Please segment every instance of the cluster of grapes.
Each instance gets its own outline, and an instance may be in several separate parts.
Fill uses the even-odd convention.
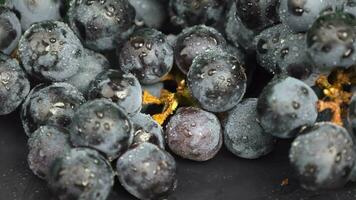
[[[28,164],[34,174],[47,181],[54,194],[60,199],[106,200],[117,178],[122,186],[135,197],[146,200],[166,199],[177,187],[176,163],[169,151],[183,158],[195,161],[206,161],[213,158],[224,144],[229,151],[241,158],[256,159],[271,152],[277,139],[294,138],[289,155],[291,164],[294,168],[302,186],[310,190],[342,188],[348,181],[356,181],[356,86],[356,1],[347,0],[160,0],[6,0],[0,9],[0,115],[6,115],[21,107],[21,118],[25,132],[28,137]],[[256,60],[259,67],[265,69],[264,73],[275,75],[258,96],[247,96],[247,92],[259,84],[250,60]]]

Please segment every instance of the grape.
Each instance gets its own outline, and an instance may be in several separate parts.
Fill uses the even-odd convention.
[[[239,103],[245,93],[247,78],[241,62],[235,57],[225,53],[211,51],[201,55],[194,59],[193,63],[188,73],[187,78],[188,87],[191,92],[193,97],[200,103],[201,107],[211,112],[223,112],[231,109]]]
[[[74,199],[83,200],[106,200],[114,184],[114,173],[108,161],[97,152],[94,150],[83,148],[75,148],[57,160],[52,165],[49,177],[49,184],[52,190],[60,200]]]
[[[176,113],[169,121],[166,128],[166,132],[167,142],[170,149],[176,154],[184,158],[196,161],[205,161],[213,158],[217,154],[220,149],[222,145],[222,132],[220,123],[217,117],[213,114],[194,107],[184,107],[178,109]]]
[[[53,125],[64,128],[68,128],[72,121],[73,116],[76,109],[82,104],[86,101],[83,95],[73,86],[69,84],[65,83],[54,83],[54,84],[47,86],[45,84],[41,84],[32,89],[22,106],[21,117],[22,123],[26,134],[29,136],[41,126],[46,125]]]
[[[195,26],[184,29],[177,37],[175,42],[174,51],[175,63],[184,74],[187,74],[194,58],[203,53],[209,50],[219,49],[223,49],[226,45],[226,41],[222,35],[218,31],[213,28],[202,25],[198,25],[200,26]]]
[[[125,74],[119,71],[113,70],[110,70],[102,72],[96,78],[91,84],[89,88],[88,97],[93,100],[99,98],[105,98],[110,100],[116,104],[127,114],[131,116],[135,115],[136,113],[140,112],[142,104],[142,90],[139,82],[136,77],[131,74]]]
[[[289,156],[291,163],[297,174],[302,186],[303,187],[309,190],[332,189],[343,187],[347,182],[351,171],[354,165],[354,161],[356,157],[354,143],[348,132],[344,128],[331,123],[318,123],[313,126],[303,131],[303,133],[295,139],[292,145]]]
[[[307,85],[301,81],[291,77],[285,76],[276,76],[263,90],[259,98],[257,108],[257,112],[260,123],[264,130],[265,131],[279,138],[290,138],[295,136],[298,132],[298,130],[304,126],[309,126],[314,124],[317,118],[318,113],[316,105],[318,98],[312,89]]]
[[[224,139],[225,145],[227,149],[239,157],[250,159],[255,159],[265,155],[269,153],[273,150],[274,144],[274,138],[269,134],[264,132],[257,120],[257,99],[245,99],[232,110],[229,112],[227,120],[224,131]]]
[[[68,20],[70,26],[82,41],[87,48],[98,51],[106,51],[115,49],[117,45],[117,42],[121,42],[127,38],[127,37],[132,31],[135,15],[135,10],[127,0],[71,0],[70,4],[70,8],[68,12]]]
[[[105,99],[99,99],[90,101],[80,106],[75,113],[73,119],[70,129],[70,137],[74,146],[79,147],[90,147],[104,153],[110,161],[114,160],[127,150],[131,144],[133,139],[133,126],[127,115],[115,104]]]
[[[42,126],[34,132],[30,137],[28,141],[29,154],[28,155],[28,163],[30,168],[33,172],[35,174],[39,177],[44,179],[48,178],[49,171],[54,161],[58,158],[66,154],[71,150],[71,146],[69,138],[69,134],[67,130],[58,127],[52,126]]]
[[[143,84],[151,84],[159,82],[161,78],[168,74],[171,70],[173,66],[174,57],[173,56],[173,49],[166,39],[166,36],[162,33],[153,29],[144,28],[136,31],[132,34],[119,53],[120,69],[127,73],[131,73],[135,75],[139,80]]]
[[[117,162],[117,171],[120,182],[127,191],[139,199],[153,200],[164,199],[175,190],[177,184],[176,175],[176,164],[174,159],[170,154],[150,143],[142,143],[132,149],[128,150],[125,154],[120,157]]]
[[[307,42],[308,52],[313,61],[317,68],[321,71],[331,71],[333,68],[338,67],[347,68],[354,64],[356,59],[356,52],[355,54],[356,43],[354,39],[355,35],[355,31],[356,19],[353,15],[347,13],[338,12],[325,15],[321,16],[315,21],[313,25],[309,30],[307,34]]]

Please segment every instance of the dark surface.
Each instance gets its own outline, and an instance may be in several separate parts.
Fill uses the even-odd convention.
[[[252,161],[240,159],[223,149],[221,151],[216,158],[210,161],[202,163],[198,163],[177,158],[178,164],[178,177],[179,181],[177,190],[168,200],[271,200],[350,200],[356,198],[356,185],[349,185],[345,188],[337,191],[319,192],[308,192],[301,189],[296,181],[293,177],[288,161],[288,157],[289,141],[278,142],[276,150],[266,157],[261,159]],[[18,113],[10,114],[12,115],[0,117],[0,200],[55,200],[51,196],[45,182],[35,177],[27,167],[26,157],[27,153],[26,141],[27,139],[21,127]],[[109,200],[130,200],[134,198],[124,191],[121,186],[117,185]],[[281,182],[286,178],[289,178],[289,186],[281,186]]]

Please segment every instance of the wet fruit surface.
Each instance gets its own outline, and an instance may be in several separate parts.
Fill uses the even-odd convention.
[[[76,199],[99,200],[106,200],[114,183],[114,173],[109,163],[96,151],[84,148],[74,148],[62,157],[56,160],[51,169],[49,181],[50,186],[53,192],[58,195],[58,199]]]
[[[68,12],[68,18],[69,24],[83,42],[86,47],[93,50],[102,51],[111,50],[115,49],[116,41],[121,41],[126,38],[131,31],[131,28],[134,22],[135,14],[134,8],[125,0],[114,0],[94,1],[72,0],[70,3],[70,8]]]
[[[68,128],[72,121],[73,116],[76,109],[82,104],[86,101],[82,94],[75,88],[71,85],[64,83],[55,83],[49,86],[43,85],[39,85],[32,90],[25,101],[22,106],[21,117],[23,126],[25,131],[28,136],[34,131],[38,129],[41,125],[56,125],[60,127]]]
[[[209,50],[213,50],[221,48],[225,48],[226,42],[220,33],[214,29],[210,27],[204,26],[195,26],[190,28],[184,29],[180,35],[178,35],[175,43],[174,54],[176,63],[180,69],[183,73],[187,74],[192,63],[194,58],[203,53]]]
[[[270,134],[266,133],[258,123],[257,114],[257,99],[246,99],[229,112],[227,121],[224,127],[224,139],[225,145],[229,151],[240,157],[250,159],[255,159],[260,157],[266,155],[272,151],[274,146],[275,140]]]
[[[30,137],[28,141],[29,152],[28,157],[28,163],[30,168],[38,177],[46,179],[48,176],[51,167],[54,161],[58,158],[64,155],[71,150],[71,144],[69,138],[69,132],[65,129],[54,126],[42,126],[34,132]]]
[[[303,134],[297,137],[292,144],[291,150],[289,155],[291,163],[299,177],[301,184],[304,188],[313,190],[324,189],[335,189],[344,186],[348,180],[351,171],[354,165],[354,160],[356,156],[354,149],[354,144],[352,138],[345,128],[329,123],[317,123],[317,124],[303,132]]]
[[[131,144],[133,139],[133,129],[132,125],[124,111],[110,101],[102,99],[97,99],[99,100],[90,101],[80,106],[73,116],[73,122],[70,129],[71,133],[71,140],[74,146],[82,147],[82,146],[94,148],[104,153],[111,162],[124,152],[126,151]]]
[[[208,160],[212,158],[217,154],[221,147],[222,143],[222,134],[221,127],[220,123],[215,115],[197,108],[191,107],[187,107],[185,108],[181,108],[178,110],[176,115],[171,118],[167,126],[166,131],[167,142],[170,149],[176,154],[184,158],[199,161],[204,161]]]
[[[232,56],[232,55],[221,52],[210,51],[195,58],[187,76],[188,87],[191,92],[193,97],[200,103],[202,108],[212,112],[223,112],[229,110],[238,104],[245,93],[247,78],[241,61],[237,58]]]
[[[316,105],[318,99],[313,90],[304,83],[294,78],[284,76],[280,77],[277,77],[264,88],[258,101],[257,110],[258,117],[261,125],[266,132],[281,138],[289,138],[293,137],[298,133],[298,129],[304,126],[309,126],[315,123],[318,113]]]
[[[126,114],[132,116],[141,111],[142,103],[142,90],[139,82],[136,77],[131,74],[126,74],[120,71],[112,70],[108,70],[98,75],[95,80],[92,81],[89,88],[88,97],[90,99],[105,98],[110,100],[116,104],[122,109],[124,110]]]
[[[128,73],[132,73],[139,79],[142,84],[150,84],[159,82],[162,77],[168,74],[171,70],[173,66],[173,50],[171,46],[168,42],[165,35],[159,31],[152,29],[144,28],[136,31],[132,34],[127,42],[123,46],[119,53],[120,69]]]
[[[126,152],[123,156],[118,159],[116,167],[117,167],[117,171],[120,182],[127,191],[139,199],[164,199],[175,190],[177,182],[176,177],[176,165],[175,161],[171,155],[163,150],[152,144],[148,143],[142,143]]]

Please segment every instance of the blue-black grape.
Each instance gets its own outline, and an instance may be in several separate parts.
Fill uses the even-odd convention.
[[[315,69],[313,64],[307,52],[307,46],[305,41],[306,39],[306,34],[290,34],[285,40],[276,50],[276,57],[277,55],[276,61],[277,61],[276,65],[278,69],[278,73],[282,73],[300,80],[311,86],[315,84],[316,79],[319,77],[320,73]]]
[[[49,176],[49,185],[58,199],[63,200],[73,199],[78,200],[106,200],[114,184],[114,172],[107,160],[94,150],[83,148],[74,148],[62,157],[57,159],[52,165]]]
[[[236,15],[236,6],[235,2],[233,2],[228,11],[226,15],[225,26],[225,33],[227,40],[229,40],[234,46],[239,47],[243,49],[248,52],[253,52],[255,51],[255,47],[252,42],[251,42],[254,38],[259,32],[248,28],[242,23],[240,18]]]
[[[128,0],[131,5],[135,8],[136,13],[135,24],[138,26],[145,26],[158,29],[162,27],[162,26],[166,20],[167,16],[167,12],[164,4],[163,1],[157,0]]]
[[[336,12],[331,14],[323,15],[317,19],[309,30],[307,34],[307,42],[308,52],[314,63],[317,68],[322,71],[331,71],[333,68],[338,67],[347,68],[354,64],[356,60],[356,51],[355,53],[356,45],[355,37],[356,33],[355,30],[356,20],[355,16],[348,13]]]
[[[217,117],[213,114],[200,109],[195,107],[183,107],[178,109],[175,115],[171,117],[167,125],[165,134],[167,138],[167,143],[170,149],[176,154],[184,158],[196,161],[205,161],[213,158],[219,151],[221,147],[223,142],[221,125]]]
[[[133,126],[127,115],[115,104],[105,99],[99,99],[90,101],[80,106],[75,113],[73,117],[73,121],[70,127],[70,137],[74,146],[81,147],[90,147],[104,153],[110,161],[114,160],[129,148],[133,140]]]
[[[192,63],[195,57],[209,50],[222,49],[226,48],[226,41],[224,38],[216,29],[202,25],[198,25],[184,29],[177,37],[175,41],[174,49],[174,53],[175,63],[184,74],[187,74]]]
[[[319,0],[321,1],[315,0],[284,0],[280,1],[279,12],[280,18],[282,22],[296,32],[304,32],[308,31],[316,19],[325,12],[331,12],[340,9],[347,0]]]
[[[27,30],[33,23],[50,20],[62,20],[62,12],[64,8],[64,1],[60,0],[6,0],[5,5],[13,9],[18,13],[21,24],[23,30]]]
[[[278,55],[281,53],[276,49],[282,49],[281,47],[286,39],[287,38],[292,34],[291,30],[286,26],[282,24],[279,24],[268,28],[264,30],[260,33],[254,38],[254,43],[257,54],[257,62],[264,68],[269,72],[273,74],[277,73],[279,70],[277,65],[277,61]]]
[[[165,142],[163,128],[149,115],[147,115],[142,113],[138,113],[129,119],[131,120],[134,130],[134,137],[133,141],[132,146],[137,146],[142,143],[148,142],[156,145],[162,149],[165,149]]]
[[[235,0],[237,11],[236,9],[236,14],[241,20],[244,25],[248,28],[254,30],[260,31],[266,28],[279,22],[279,16],[277,11],[279,4],[279,0]]]
[[[231,109],[239,103],[245,93],[247,78],[241,61],[237,58],[229,54],[219,51],[209,51],[195,58],[192,65],[189,70],[187,77],[188,88],[191,92],[193,97],[197,100],[203,109],[213,112],[223,112]]]
[[[119,106],[123,111],[130,116],[132,116],[141,111],[142,103],[142,89],[139,82],[136,77],[131,74],[126,74],[120,71],[114,70],[109,70],[103,72],[99,74],[89,87],[88,96],[89,99],[105,98],[110,100]]]
[[[1,6],[0,9],[0,34],[0,51],[5,54],[11,54],[17,46],[22,33],[21,25],[19,20],[13,11],[6,7]]]
[[[261,125],[265,131],[279,138],[290,138],[295,136],[298,132],[298,130],[304,126],[309,126],[314,124],[317,118],[318,113],[317,109],[317,105],[318,98],[311,88],[300,80],[286,76],[276,76],[263,90],[259,98],[257,108],[258,119],[259,119]]]
[[[0,105],[1,103],[0,110],[0,115],[5,115],[10,113],[14,111],[24,100],[30,91],[30,83],[24,71],[19,64],[18,61],[0,53]]]
[[[68,20],[70,26],[82,41],[87,48],[98,51],[104,51],[116,49],[117,43],[124,41],[132,31],[135,15],[135,10],[127,0],[88,0],[71,0],[68,15]]]
[[[19,45],[18,53],[24,68],[28,74],[44,82],[52,81],[53,82],[61,82],[66,80],[76,74],[78,71],[82,61],[81,59],[84,49],[80,41],[67,24],[57,21],[47,21],[33,24],[23,35],[20,40]]]
[[[90,83],[95,80],[96,77],[101,73],[109,69],[110,65],[109,61],[102,54],[86,49],[84,49],[84,53],[80,59],[82,60],[80,63],[79,67],[78,72],[71,77],[66,80],[65,82],[72,84],[74,86],[81,92],[85,95],[87,95],[89,91],[90,87]]]
[[[162,77],[168,74],[171,70],[173,66],[174,59],[172,46],[168,42],[164,34],[154,29],[147,28],[143,28],[134,32],[130,37],[128,41],[124,44],[122,49],[118,52],[119,56],[120,65],[120,69],[125,72],[134,74],[139,80],[143,84],[150,84],[159,82]]]
[[[176,163],[173,157],[168,153],[156,146],[150,143],[143,143],[129,150],[118,159],[117,164],[117,172],[120,183],[127,191],[139,199],[146,200],[153,200],[166,199],[175,189],[177,184],[176,173]]]
[[[32,89],[22,106],[21,117],[22,123],[26,134],[29,136],[41,126],[46,125],[55,125],[59,127],[67,128],[71,124],[74,113],[77,108],[86,101],[83,95],[73,86],[69,84],[65,83],[55,83],[48,86],[41,84]]]
[[[340,126],[338,126],[332,123],[318,123],[313,126],[304,130],[302,134],[296,138],[292,144],[289,156],[291,163],[297,174],[303,188],[310,190],[331,189],[339,188],[345,185],[347,182],[354,164],[356,158],[354,142],[347,130]]]
[[[319,74],[313,66],[313,64],[307,52],[306,35],[302,33],[292,33],[290,29],[283,24],[279,24],[263,31],[255,38],[254,42],[256,46],[257,50],[257,60],[260,65],[271,73],[274,74],[285,74],[292,77],[302,80],[309,85],[314,85],[315,81]]]
[[[264,132],[257,119],[257,99],[245,99],[233,109],[229,111],[227,120],[225,125],[224,132],[224,139],[225,145],[227,149],[239,157],[250,159],[255,159],[265,155],[272,151],[274,146],[275,140],[270,134]]]
[[[69,138],[69,132],[65,129],[59,127],[51,126],[42,126],[33,133],[32,133],[28,141],[29,154],[28,155],[28,163],[30,168],[34,174],[43,179],[47,179],[51,167],[53,163],[57,158],[61,157],[67,153],[71,150],[71,146]]]
[[[225,10],[227,5],[227,1],[213,0],[203,0],[205,1],[197,0],[169,0],[169,7],[171,22],[175,25],[182,27],[187,27],[200,24],[204,24],[210,26],[219,26],[219,22],[223,19]]]

